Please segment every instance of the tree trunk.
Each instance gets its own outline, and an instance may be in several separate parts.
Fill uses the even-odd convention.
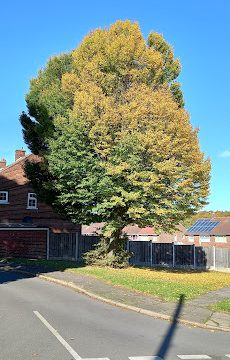
[[[122,228],[118,228],[120,229],[116,229],[108,239],[107,237],[108,245],[108,254],[112,256],[116,255],[121,249],[123,245],[122,236]]]

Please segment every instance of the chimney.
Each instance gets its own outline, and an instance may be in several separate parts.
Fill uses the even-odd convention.
[[[0,170],[6,167],[6,160],[5,159],[1,159],[0,162]]]
[[[15,153],[15,161],[19,160],[20,158],[25,157],[25,155],[26,151],[22,149],[18,150],[16,150]]]

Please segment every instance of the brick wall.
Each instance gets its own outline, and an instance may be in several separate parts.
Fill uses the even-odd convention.
[[[216,242],[215,240],[215,236],[213,235],[210,236],[210,242],[200,242],[199,236],[197,235],[195,235],[194,238],[194,243],[196,246],[209,247],[226,248],[230,248],[230,235],[226,236],[227,242],[225,243]],[[191,241],[190,244],[192,244]],[[188,239],[188,236],[187,237]]]
[[[47,246],[47,230],[23,230],[11,229],[9,230],[0,230],[0,257],[13,257],[34,258],[46,258]]]
[[[41,227],[49,227],[54,232],[80,232],[81,229],[80,225],[71,223],[56,213],[54,211],[51,207],[44,203],[38,202],[38,209],[27,209],[27,203],[28,193],[34,191],[29,184],[28,180],[25,175],[24,169],[25,161],[27,160],[36,162],[40,159],[34,155],[30,155],[20,159],[15,163],[0,171],[0,190],[4,191],[8,191],[9,195],[8,204],[0,204],[0,223],[22,223],[24,218],[29,217],[32,219],[32,223]]]

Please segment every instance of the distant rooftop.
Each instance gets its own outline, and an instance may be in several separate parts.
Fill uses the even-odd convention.
[[[230,217],[221,217],[219,218],[215,217],[217,218],[205,219],[200,219],[198,220],[187,230],[186,235],[200,235],[198,234],[205,235],[230,235]]]

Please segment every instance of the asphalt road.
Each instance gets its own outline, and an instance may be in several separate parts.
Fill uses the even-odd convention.
[[[19,274],[12,272],[0,271],[0,360],[68,360],[75,359],[148,360],[157,359],[152,356],[170,360],[179,359],[218,359],[228,360],[230,356],[230,333],[216,332],[174,324],[108,305],[91,299],[64,287],[43,281],[37,278],[26,278]]]

